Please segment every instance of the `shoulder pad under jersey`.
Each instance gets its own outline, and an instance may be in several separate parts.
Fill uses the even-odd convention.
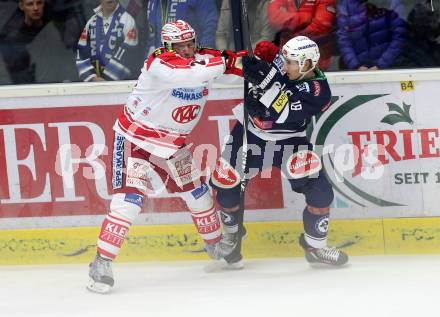
[[[198,47],[197,53],[201,54],[201,55],[205,54],[209,54],[215,56],[221,56],[221,51],[213,48],[204,47],[200,47],[199,49]]]
[[[169,50],[162,47],[155,49],[152,54],[153,57],[157,57],[166,53],[170,53],[174,56],[175,55],[175,51],[173,50]]]
[[[163,61],[168,61],[176,58],[177,56],[176,52],[173,50],[168,50],[162,47],[163,48],[158,48],[151,53],[146,62],[146,66],[148,70],[150,66],[157,58],[158,58]]]

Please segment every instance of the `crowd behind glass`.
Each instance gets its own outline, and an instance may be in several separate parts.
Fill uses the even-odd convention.
[[[230,0],[5,0],[0,0],[0,85],[21,84],[136,79],[145,59],[155,48],[160,47],[160,29],[163,24],[178,19],[187,20],[196,31],[199,46],[234,50],[234,44]],[[327,71],[353,70],[362,71],[373,71],[379,69],[390,69],[436,67],[440,66],[440,0],[248,0],[251,40],[254,45],[261,40],[271,41],[280,46],[293,36],[306,35],[318,43],[321,51],[320,68]]]

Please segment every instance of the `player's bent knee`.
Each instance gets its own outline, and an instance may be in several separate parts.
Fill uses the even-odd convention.
[[[131,223],[134,221],[141,211],[144,201],[144,196],[136,193],[117,193],[113,195],[110,205],[110,214],[114,216],[130,222]]]
[[[306,197],[306,201],[307,205],[315,207],[317,210],[320,209],[328,208],[328,207],[332,202],[334,198],[334,193],[330,186],[329,188],[325,188],[324,190],[313,190],[309,192],[305,193]]]
[[[237,187],[230,189],[218,189],[217,192],[216,199],[218,203],[224,210],[229,209],[233,212],[236,207],[238,211],[237,205],[238,207],[240,203],[240,188],[238,185]]]
[[[306,203],[310,206],[317,208],[326,208],[333,202],[334,196],[333,190],[330,184],[323,174],[321,173],[318,178],[312,179],[310,181],[304,188],[303,192],[306,197]]]
[[[217,161],[215,169],[210,179],[210,183],[213,188],[217,190],[216,200],[225,211],[229,211],[227,209],[231,212],[238,210],[237,206],[239,206],[240,198],[240,175],[228,161],[221,157]]]
[[[225,212],[231,213],[236,212],[239,210],[240,206],[238,205],[235,206],[230,208],[222,207],[222,210]]]
[[[180,197],[185,201],[189,209],[193,211],[202,211],[207,210],[212,208],[213,204],[213,200],[207,184],[203,183],[201,186],[191,191],[185,192],[180,193]]]
[[[307,205],[307,208],[310,213],[316,215],[325,215],[329,214],[330,210],[330,208],[329,207],[325,207],[321,208],[312,206],[311,205]]]

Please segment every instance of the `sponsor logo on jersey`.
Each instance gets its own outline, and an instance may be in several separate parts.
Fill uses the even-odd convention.
[[[126,193],[125,196],[124,201],[132,203],[140,207],[142,207],[144,202],[144,200],[143,196],[138,194],[132,193]]]
[[[305,177],[316,173],[320,171],[322,166],[321,161],[317,154],[312,151],[308,150],[302,150],[304,151],[299,151],[295,153],[290,156],[287,162],[287,170],[289,174],[293,179],[297,179]]]
[[[277,72],[277,69],[274,67],[273,66],[267,75],[259,85],[259,86],[261,89],[265,89],[267,86],[272,80],[275,76]]]
[[[278,113],[280,113],[288,103],[288,96],[283,92],[281,92],[280,96],[276,99],[272,105],[272,108]]]
[[[298,85],[296,85],[296,87],[300,92],[302,91],[306,91],[308,94],[310,91],[310,87],[308,83],[306,82],[304,82]]]
[[[182,106],[175,109],[172,113],[172,117],[176,122],[184,124],[189,122],[197,118],[199,113],[200,113],[201,107],[198,105],[185,105],[187,106]]]
[[[196,199],[198,199],[204,195],[209,189],[208,185],[205,183],[203,183],[201,187],[195,189],[191,192],[192,196]]]
[[[122,187],[123,164],[124,152],[124,138],[121,134],[115,133],[114,145],[113,150],[113,160],[112,164],[113,166],[112,183],[113,189],[117,189]]]
[[[208,94],[208,90],[207,88],[199,89],[189,89],[180,88],[176,89],[173,89],[171,95],[176,98],[188,101],[198,100],[202,98]]]
[[[314,96],[319,96],[321,92],[321,87],[319,82],[317,81],[313,81],[314,89]]]

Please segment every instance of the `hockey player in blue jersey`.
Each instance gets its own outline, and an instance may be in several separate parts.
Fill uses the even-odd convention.
[[[348,255],[336,248],[327,247],[327,237],[329,221],[330,205],[334,197],[333,190],[322,169],[320,156],[314,152],[314,147],[306,137],[306,129],[313,116],[325,111],[331,105],[331,91],[324,73],[316,67],[320,56],[318,45],[305,36],[298,36],[288,41],[282,48],[273,61],[269,62],[253,57],[243,57],[243,68],[244,76],[252,85],[251,91],[247,94],[244,104],[249,114],[249,122],[247,138],[248,151],[245,175],[248,180],[257,172],[272,166],[279,168],[288,180],[292,190],[305,196],[306,204],[303,213],[304,233],[299,236],[299,243],[304,250],[307,261],[311,263],[322,263],[335,266],[340,266],[348,262]],[[241,154],[243,141],[243,126],[240,121],[235,126],[211,177],[211,184],[217,191],[216,199],[221,208],[221,215],[224,231],[222,243],[231,249],[231,254],[224,258],[227,262],[237,268],[242,267],[241,240],[244,230],[239,230],[243,217],[239,215],[241,166],[242,162]],[[237,111],[242,107],[235,107],[234,112],[238,120],[242,120],[243,115]]]

